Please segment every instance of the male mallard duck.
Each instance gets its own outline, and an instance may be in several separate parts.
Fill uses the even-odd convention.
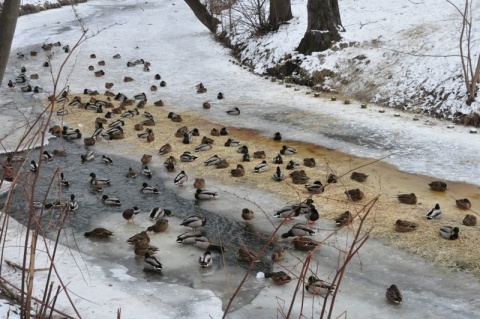
[[[152,256],[147,252],[146,252],[144,256],[144,270],[149,270],[159,272],[161,273],[163,267],[159,260],[156,257]]]
[[[148,136],[149,136],[153,133],[152,129],[148,128],[143,132],[136,135],[140,138],[148,138]]]
[[[301,171],[295,171],[291,173],[290,174],[293,183],[296,184],[304,184],[308,182],[309,178],[306,174],[304,170],[299,170]]]
[[[186,151],[180,156],[180,160],[183,162],[191,162],[195,161],[198,157],[198,156],[192,154],[188,151]]]
[[[80,139],[82,136],[82,135],[79,129],[76,129],[72,132],[68,132],[62,135],[68,140],[76,139]]]
[[[316,162],[314,158],[304,158],[303,162],[306,167],[314,167],[316,166]]]
[[[104,178],[97,178],[96,174],[91,172],[89,176],[91,177],[90,184],[93,185],[110,185],[110,179]]]
[[[75,195],[73,194],[71,194],[70,199],[71,200],[67,202],[67,206],[70,211],[74,211],[78,209],[79,205],[78,204],[75,200]]]
[[[44,160],[48,162],[49,161],[54,161],[54,157],[47,151],[46,150],[44,151],[43,152],[42,156],[43,160]]]
[[[255,166],[254,171],[255,173],[259,173],[267,171],[269,168],[269,167],[266,161],[265,160],[263,161],[259,164]]]
[[[109,124],[110,129],[111,128],[124,126],[125,125],[125,121],[119,119]]]
[[[349,211],[345,211],[345,212],[339,215],[335,220],[336,226],[341,227],[345,225],[349,224],[353,221],[353,217],[351,213]]]
[[[276,132],[273,137],[273,140],[276,141],[280,141],[282,140],[282,136],[280,132]]]
[[[94,158],[94,152],[92,151],[90,151],[85,154],[81,155],[81,162],[84,163],[88,161],[92,161]]]
[[[174,214],[170,210],[166,209],[162,209],[159,207],[155,207],[150,211],[149,216],[152,221],[155,220],[163,218],[165,216],[173,216]]]
[[[444,190],[445,192],[447,188],[447,184],[441,181],[434,181],[428,184],[431,189],[431,190],[443,192]]]
[[[277,181],[281,181],[285,179],[285,177],[279,166],[277,166],[276,171],[273,175],[273,177],[272,175],[273,180]]]
[[[224,146],[229,147],[238,147],[241,143],[238,141],[234,139],[230,138],[225,142]]]
[[[169,153],[172,151],[172,148],[170,144],[168,143],[159,148],[159,154],[162,155]]]
[[[308,292],[312,294],[325,296],[325,295],[333,293],[335,289],[335,285],[319,279],[315,276],[311,275],[308,279],[307,283],[305,284],[305,288]]]
[[[91,138],[96,139],[101,136],[101,135],[103,131],[104,130],[103,125],[102,123],[98,123],[97,126],[97,127],[91,137]]]
[[[364,198],[364,193],[357,188],[358,189],[351,189],[344,192],[350,200],[354,201],[358,201]]]
[[[438,203],[437,203],[434,208],[431,209],[427,214],[427,219],[440,218],[442,213],[440,207]]]
[[[324,189],[324,187],[321,182],[322,181],[315,181],[313,184],[305,185],[306,190],[310,193],[314,194],[318,194],[323,193]]]
[[[102,198],[102,202],[107,205],[121,205],[120,199],[119,199],[116,197],[105,195],[103,195]]]
[[[146,164],[142,170],[142,175],[146,176],[148,178],[152,178],[152,172]]]
[[[195,147],[195,151],[198,152],[203,151],[207,151],[212,149],[212,145],[207,143],[203,143]]]
[[[226,252],[228,250],[223,247],[223,246],[212,244],[210,240],[208,238],[202,236],[198,237],[195,237],[195,239],[194,246],[201,249],[206,250],[222,252]]]
[[[458,208],[467,210],[471,208],[471,202],[466,198],[462,199],[456,200],[456,204]]]
[[[123,134],[124,134],[123,129],[123,128],[119,126],[120,127],[114,127],[107,130],[106,133],[108,135],[109,139],[116,139]],[[84,140],[84,141],[87,146],[87,139]],[[93,141],[95,141],[94,138]],[[89,141],[88,143],[90,143]]]
[[[300,165],[300,164],[292,160],[290,160],[287,164],[286,169],[289,170],[293,170],[299,167]]]
[[[245,220],[247,224],[251,224],[254,217],[254,212],[251,210],[247,208],[243,208],[245,209],[242,209],[242,213],[241,215],[243,220]]]
[[[275,285],[282,285],[287,283],[291,281],[292,279],[288,274],[283,271],[280,271],[276,272],[266,272],[265,274],[265,278],[271,278]]]
[[[130,223],[130,221],[133,221],[135,216],[140,213],[141,210],[136,206],[131,207],[133,208],[129,208],[123,211],[122,216],[126,221],[127,219],[127,223]]]
[[[195,244],[195,242],[197,238],[200,238],[204,235],[200,232],[186,232],[179,235],[176,240],[177,243],[186,244]]]
[[[207,250],[206,252],[201,255],[200,255],[199,259],[199,263],[201,267],[202,268],[206,268],[211,266],[213,262],[212,255],[211,257],[211,252]]]
[[[152,159],[152,155],[148,154],[143,154],[142,159],[141,157],[141,162],[144,166],[145,165],[150,163]]]
[[[182,170],[175,178],[174,180],[174,184],[179,186],[183,186],[184,182],[188,181],[188,177],[186,173]]]
[[[145,254],[146,253],[150,253],[148,254],[153,255],[157,253],[159,249],[158,247],[151,245],[148,243],[141,242],[137,242],[134,246],[134,251],[135,255],[140,256],[144,256]]]
[[[309,210],[304,214],[308,224],[314,224],[319,218],[320,217],[318,212],[314,206],[312,204]]]
[[[338,179],[338,178],[334,173],[333,175],[332,173],[328,175],[327,182],[327,183],[331,184],[329,183],[337,183]]]
[[[194,188],[198,189],[199,188],[205,188],[205,179],[201,178],[196,178],[194,182]]]
[[[70,186],[70,182],[69,181],[65,179],[63,172],[61,172],[60,175],[60,179],[59,184],[64,187],[68,187]]]
[[[230,172],[233,177],[241,177],[245,175],[245,170],[243,166],[244,165],[239,164],[238,163],[236,168],[231,170]]]
[[[283,160],[281,155],[279,153],[277,156],[273,158],[274,163],[277,164],[283,164]]]
[[[157,220],[155,224],[147,228],[147,231],[152,231],[156,233],[161,232],[163,232],[169,227],[168,220],[164,218],[160,218],[162,219]]]
[[[394,284],[393,283],[386,291],[386,296],[387,300],[395,304],[400,304],[402,301],[402,295],[400,291],[396,285]]]
[[[236,151],[238,152],[236,153],[244,154],[248,154],[249,152],[249,150],[247,146],[245,145],[238,147]]]
[[[296,149],[295,149],[291,147],[289,147],[285,145],[283,145],[281,151],[280,149],[280,154],[285,155],[292,155],[296,153],[297,153]]]
[[[229,162],[225,159],[221,159],[220,162],[215,165],[215,166],[217,169],[221,169],[229,167]]]
[[[398,200],[402,203],[406,204],[410,204],[413,205],[417,203],[417,198],[415,194],[413,193],[409,193],[411,194],[401,194],[397,195]]]
[[[85,232],[84,235],[85,237],[98,238],[108,238],[112,236],[113,236],[113,232],[110,231],[104,228],[96,228],[89,232]]]
[[[193,136],[191,133],[187,132],[185,132],[183,138],[182,143],[185,144],[190,144],[192,142]]]
[[[243,248],[239,248],[237,256],[237,260],[241,262],[246,262],[250,263],[253,262],[259,262],[259,256],[256,254],[248,250]]]
[[[199,200],[203,200],[214,199],[218,197],[218,193],[214,191],[210,191],[205,189],[202,189],[198,188],[195,193],[195,199]]]
[[[221,92],[220,91],[217,95],[217,99],[223,99],[224,97],[223,93]]]
[[[130,166],[126,175],[127,177],[132,178],[138,177],[137,176],[137,172],[132,168]]]
[[[285,247],[283,246],[279,246],[275,248],[274,248],[272,252],[271,258],[273,262],[278,262],[283,260],[285,256],[286,252]]]
[[[417,230],[418,225],[415,223],[398,219],[400,220],[397,220],[394,227],[395,231],[400,232],[410,232],[415,230],[416,228]]]
[[[159,194],[159,190],[152,186],[149,186],[145,181],[142,185],[141,193],[142,192],[144,194]]]
[[[225,136],[229,134],[229,132],[227,128],[226,127],[222,127],[220,130],[220,132],[219,132],[221,136]]]
[[[276,218],[285,218],[289,220],[294,219],[294,217],[298,217],[301,212],[301,208],[292,206],[293,205],[287,205],[274,213],[273,217]]]
[[[281,238],[285,238],[298,236],[302,237],[303,236],[312,236],[316,234],[316,232],[311,228],[304,224],[298,223],[291,228],[288,232],[281,235]]]
[[[240,113],[240,111],[238,107],[235,107],[231,109],[226,111],[227,114],[230,115],[239,115]]]
[[[219,156],[215,154],[216,155],[211,156],[211,157],[204,161],[205,166],[216,165],[220,163],[221,162],[221,158],[217,157]]]
[[[102,163],[104,163],[108,165],[113,165],[113,160],[111,158],[104,155],[102,155]]]
[[[194,215],[186,218],[181,222],[180,226],[183,226],[192,228],[194,232],[197,228],[204,226],[205,226],[207,221],[205,217],[200,215]]]
[[[352,172],[351,176],[350,177],[351,179],[356,181],[359,182],[363,182],[367,180],[368,175],[365,174],[360,172]]]
[[[294,248],[301,251],[310,251],[315,249],[318,247],[320,247],[320,243],[310,238],[306,237],[295,237],[292,242],[293,242]]]
[[[476,226],[477,222],[477,217],[474,215],[468,214],[464,217],[463,222],[463,224],[466,226]]]
[[[459,229],[458,227],[448,226],[442,226],[440,229],[440,234],[446,239],[454,240],[458,239],[459,235]]]

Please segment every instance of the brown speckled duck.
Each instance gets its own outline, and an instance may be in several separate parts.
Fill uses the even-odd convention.
[[[364,198],[364,194],[361,190],[357,188],[358,189],[351,189],[344,192],[350,200],[355,201],[359,201],[363,199]]]
[[[393,283],[386,291],[386,297],[388,301],[393,303],[396,304],[400,304],[402,301],[402,295],[400,291],[396,285],[394,284]]]
[[[345,212],[339,215],[335,220],[336,226],[341,227],[345,225],[349,224],[353,221],[353,217],[351,213],[349,211],[345,211]]]
[[[463,224],[466,226],[476,226],[477,222],[477,218],[476,216],[471,214],[467,214],[464,218],[463,220]]]
[[[275,285],[282,285],[287,283],[291,281],[292,279],[288,274],[283,271],[280,271],[276,272],[266,272],[265,274],[265,278],[271,278]]]
[[[417,203],[417,198],[415,194],[413,193],[409,193],[411,194],[401,194],[397,195],[397,198],[401,203],[413,205]]]
[[[112,236],[113,236],[113,232],[110,231],[104,228],[96,228],[89,232],[85,232],[84,235],[85,237],[96,238],[108,238]]]
[[[245,175],[245,170],[243,166],[244,165],[239,164],[238,163],[236,168],[231,170],[231,175],[234,177],[241,177]]]
[[[398,219],[396,222],[394,227],[395,231],[400,232],[410,232],[416,230],[418,226],[417,224],[409,221],[403,220]]]
[[[206,185],[205,180],[206,179],[200,178],[196,178],[194,182],[194,188],[195,188],[199,189],[198,188],[202,189],[200,188],[205,188]]]
[[[350,177],[351,179],[356,181],[359,182],[365,182],[368,177],[369,176],[365,174],[360,172],[352,172],[352,173]]]
[[[446,191],[447,187],[447,184],[441,181],[434,181],[428,184],[431,189],[431,190],[436,191],[442,192]]]
[[[246,223],[251,224],[254,217],[254,212],[251,210],[247,208],[244,208],[241,215],[243,220],[247,221],[246,222]]]
[[[456,206],[461,209],[467,210],[471,208],[471,202],[466,198],[462,199],[460,199],[456,200]]]

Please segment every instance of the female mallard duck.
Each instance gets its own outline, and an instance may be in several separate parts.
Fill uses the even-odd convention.
[[[310,209],[304,214],[308,224],[314,224],[319,218],[320,217],[318,212],[314,206],[312,205]]]
[[[199,261],[198,261],[201,267],[202,268],[206,268],[211,266],[213,262],[212,255],[211,257],[211,252],[207,250],[206,252],[201,255],[200,254]]]
[[[96,228],[89,232],[85,232],[84,235],[85,237],[96,238],[108,238],[112,236],[113,236],[113,232],[110,231],[104,228]]]
[[[334,174],[329,174],[327,178],[327,183],[337,183],[338,179],[338,177]]]
[[[148,244],[150,243],[137,242],[134,246],[134,251],[135,255],[140,256],[144,256],[145,254],[146,253],[150,253],[148,254],[153,255],[157,253],[159,249],[158,247]]]
[[[186,126],[182,126],[184,127],[180,127],[177,131],[176,130],[175,137],[179,138],[183,138],[185,133],[188,133],[188,127]]]
[[[145,126],[155,126],[155,122],[153,118],[149,118],[151,119],[147,119],[141,122],[142,125]]]
[[[141,193],[142,192],[144,194],[159,194],[159,190],[152,186],[149,186],[145,181],[142,185]]]
[[[291,281],[292,279],[288,274],[283,271],[280,271],[276,272],[266,272],[265,274],[265,278],[271,278],[275,285],[282,285],[287,283]]]
[[[71,194],[70,199],[71,200],[67,202],[67,206],[70,211],[74,211],[78,209],[79,207],[78,203],[75,200],[75,195],[73,194]]]
[[[468,214],[464,217],[463,222],[463,224],[466,226],[476,226],[477,222],[477,217],[474,215]]]
[[[442,213],[440,207],[438,203],[437,203],[434,208],[431,209],[427,214],[427,219],[440,218]]]
[[[285,179],[285,175],[284,174],[281,170],[279,166],[277,166],[276,171],[272,176],[272,179],[275,181],[281,181]]]
[[[294,248],[301,251],[310,251],[314,250],[319,247],[320,247],[320,243],[310,238],[306,237],[295,237],[292,242],[293,242]]]
[[[120,201],[121,200],[117,198],[112,196],[104,195],[102,197],[102,202],[107,205],[121,205]]]
[[[42,156],[43,160],[44,160],[48,162],[50,161],[54,161],[54,157],[47,151],[46,150],[44,151],[43,152]]]
[[[462,199],[456,200],[456,204],[458,208],[467,210],[471,208],[471,202],[466,198]]]
[[[230,115],[240,115],[240,111],[238,107],[235,107],[231,109],[226,111],[227,114]]]
[[[113,165],[113,160],[111,158],[104,155],[102,155],[102,163],[109,165]]]
[[[249,152],[249,150],[247,146],[245,145],[238,147],[236,151],[237,153],[244,154],[248,154]]]
[[[275,248],[274,248],[272,252],[271,258],[273,262],[278,262],[283,260],[285,256],[286,252],[285,247],[283,246],[279,246]]]
[[[393,283],[386,291],[386,296],[387,300],[395,304],[400,304],[402,301],[402,295],[400,291],[396,285],[394,284]]]
[[[202,139],[201,143],[204,144],[214,144],[214,139],[209,138],[206,136],[205,135]]]
[[[195,147],[195,151],[198,152],[203,151],[207,151],[212,149],[212,145],[207,143],[208,144],[203,143],[205,144],[201,144]]]
[[[448,226],[442,226],[440,229],[440,233],[445,239],[454,240],[458,239],[459,235],[459,229],[458,227]]]
[[[207,88],[204,87],[203,83],[200,83],[196,85],[197,93],[199,93],[199,94],[207,92]]]
[[[283,164],[283,159],[281,155],[279,153],[277,156],[273,158],[274,163],[277,164]]]
[[[155,220],[163,218],[165,216],[172,216],[174,215],[173,212],[167,209],[162,209],[159,207],[155,207],[150,211],[149,216],[152,221]]]
[[[447,184],[445,182],[439,181],[434,181],[428,184],[431,189],[431,190],[436,191],[442,192],[446,191],[447,187]]]
[[[205,102],[203,102],[202,107],[205,109],[209,109],[211,108],[211,104],[207,101]]]
[[[253,158],[258,159],[266,159],[266,155],[265,151],[255,151],[253,155]],[[248,154],[248,151],[247,152]]]
[[[358,189],[352,189],[345,191],[345,193],[350,200],[355,201],[359,201],[364,198],[364,193],[357,188]]]
[[[315,194],[319,194],[324,192],[324,187],[321,182],[321,181],[316,180],[313,184],[305,185],[306,190],[310,193]]]
[[[90,152],[85,153],[87,154],[81,155],[81,160],[82,164],[88,161],[92,161],[94,158],[94,152],[92,151],[88,151]]]
[[[150,238],[146,231],[141,231],[141,232],[134,235],[127,239],[127,243],[131,244],[129,245],[134,245],[138,243],[148,243],[150,242]]]
[[[356,181],[359,182],[365,182],[368,177],[369,176],[365,174],[360,172],[352,172],[352,173],[350,177],[351,179]]]
[[[309,293],[317,295],[325,296],[334,292],[335,288],[335,285],[319,279],[315,276],[311,275],[308,279],[306,285],[305,283],[305,288]]]
[[[221,162],[221,158],[216,155],[216,154],[212,156],[211,157],[204,161],[205,166],[216,165],[220,163]]]
[[[195,199],[200,200],[206,200],[218,198],[218,193],[214,191],[210,191],[205,189],[200,189],[200,188],[196,190],[195,195]]]
[[[297,150],[291,147],[289,147],[285,145],[283,145],[281,151],[280,149],[280,154],[285,155],[292,155],[298,152],[297,151]]]
[[[172,151],[172,148],[170,144],[168,143],[159,148],[159,154],[162,155],[169,153]]]
[[[59,150],[55,149],[54,151],[53,149],[53,155],[55,156],[59,156],[63,157],[67,156],[67,152],[63,150]]]
[[[144,166],[145,165],[150,163],[152,159],[152,155],[148,154],[143,154],[142,159],[141,157],[141,162]]]
[[[161,232],[163,232],[169,227],[168,220],[164,218],[160,218],[162,219],[157,220],[155,224],[147,228],[147,231],[152,231],[156,233]]]
[[[299,167],[300,165],[300,164],[292,160],[290,160],[287,164],[286,169],[289,170],[293,170]]]
[[[299,237],[306,236],[312,236],[316,234],[316,232],[311,228],[304,224],[298,223],[291,228],[288,232],[281,235],[281,238],[285,238],[299,236]]]
[[[126,175],[127,177],[131,178],[135,178],[137,177],[137,173],[134,169],[133,170],[130,166]]]
[[[91,172],[89,176],[91,177],[90,184],[93,185],[110,185],[110,179],[104,178],[97,178],[96,174]]]
[[[282,140],[282,136],[280,132],[276,132],[273,137],[273,140],[276,141],[280,141]]]
[[[413,193],[409,193],[411,194],[401,194],[397,195],[398,200],[402,203],[407,204],[413,205],[417,203],[417,198],[415,194]]]
[[[59,184],[64,187],[68,187],[70,186],[70,182],[69,181],[65,179],[63,172],[61,172],[60,175],[60,179]]]
[[[254,171],[255,173],[259,173],[267,171],[269,168],[269,167],[266,161],[265,160],[263,161],[259,164],[255,166]]]
[[[198,156],[192,154],[188,151],[186,151],[180,156],[180,160],[183,162],[191,162],[195,161],[198,157]]]
[[[186,218],[181,222],[180,226],[183,226],[192,228],[194,232],[197,228],[204,226],[205,226],[207,221],[205,217],[200,215],[194,215]]]
[[[225,159],[221,159],[220,162],[215,165],[215,166],[217,169],[221,169],[229,167],[229,162]]]
[[[227,147],[238,147],[241,143],[238,141],[231,138],[229,138],[225,143],[224,145]]]
[[[146,164],[142,170],[142,175],[146,176],[148,178],[152,178],[152,172]]]
[[[238,163],[236,168],[231,170],[230,172],[233,177],[241,177],[245,175],[245,170],[243,166],[244,165],[239,164]]]
[[[161,272],[163,268],[162,264],[160,262],[156,257],[152,256],[147,252],[146,252],[144,256],[144,270],[148,270],[162,273]]]
[[[194,188],[198,189],[199,188],[205,188],[206,185],[205,180],[206,179],[200,178],[196,178],[194,182]]]
[[[212,136],[220,136],[220,133],[218,129],[214,128],[213,128],[210,133]]]
[[[416,223],[411,222],[399,219],[399,220],[396,221],[394,229],[398,232],[410,232],[416,230],[418,226]]]
[[[175,178],[174,181],[174,185],[183,186],[184,182],[188,181],[188,177],[186,173],[182,170]]]
[[[254,212],[251,210],[247,208],[243,208],[245,209],[242,209],[242,213],[241,215],[242,219],[246,221],[247,224],[251,224],[253,220],[254,216]]]
[[[316,162],[314,158],[304,158],[303,162],[306,167],[314,167],[316,166]]]
[[[256,254],[248,250],[243,248],[239,248],[237,256],[237,260],[241,262],[246,262],[250,263],[255,262],[259,262],[259,256]]]
[[[336,226],[341,227],[345,225],[349,224],[353,221],[353,217],[351,213],[349,211],[345,211],[345,212],[339,215],[335,220]]]
[[[308,182],[309,178],[306,174],[304,170],[299,170],[301,171],[295,171],[291,173],[290,174],[293,183],[296,184],[304,184]]]

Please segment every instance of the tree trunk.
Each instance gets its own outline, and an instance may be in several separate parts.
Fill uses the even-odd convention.
[[[0,17],[0,86],[1,86],[8,61],[9,56],[10,54],[11,46],[16,27],[19,11],[20,4],[21,0],[9,0],[3,2],[3,9],[2,13]]]
[[[309,55],[313,52],[323,51],[329,49],[333,42],[339,41],[341,38],[339,31],[344,31],[341,20],[338,3],[338,0],[308,0],[307,6],[308,18],[307,30],[296,51],[306,55]]]
[[[280,23],[285,22],[293,18],[291,10],[291,0],[270,0],[270,4],[269,23],[272,29],[277,30]]]
[[[199,21],[207,27],[211,32],[215,34],[217,25],[220,24],[220,21],[211,15],[208,11],[206,7],[199,1],[201,0],[184,0],[187,4],[192,10],[195,15],[199,20]]]

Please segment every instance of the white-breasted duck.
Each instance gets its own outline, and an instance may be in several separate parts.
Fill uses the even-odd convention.
[[[103,195],[102,198],[102,203],[107,204],[105,205],[109,205],[116,206],[121,205],[120,199],[117,199],[119,198],[113,196]]]
[[[47,151],[45,151],[47,150],[43,151],[42,156],[43,160],[48,161],[46,162],[54,161],[54,157]]]
[[[440,229],[440,233],[444,239],[454,240],[458,239],[459,235],[459,229],[458,227],[448,226],[442,226]]]
[[[206,200],[218,198],[218,193],[214,191],[210,191],[205,189],[200,189],[200,188],[196,190],[195,195],[195,199],[200,200]]]
[[[147,251],[144,256],[144,270],[154,271],[157,272],[161,273],[163,266],[159,260],[154,256],[151,256]]]
[[[283,145],[281,151],[280,149],[280,154],[285,155],[292,155],[298,152],[297,151],[297,150],[291,147],[289,147],[285,145]]]
[[[102,155],[102,163],[109,165],[113,165],[113,160],[111,158],[104,155]]]
[[[89,176],[91,177],[90,184],[95,185],[110,185],[110,179],[106,178],[98,178],[95,173],[90,173]]]
[[[316,234],[315,230],[306,225],[301,223],[296,223],[288,232],[281,235],[281,238],[285,238],[298,236],[302,237],[303,236],[312,236]]]
[[[38,171],[38,167],[35,161],[33,159],[30,163],[30,167],[29,169],[32,173],[36,173]]]
[[[70,199],[71,200],[67,202],[67,206],[70,211],[74,211],[78,209],[79,207],[78,203],[75,200],[75,195],[73,194],[71,194]]]
[[[214,155],[212,156],[206,160],[204,162],[205,166],[216,165],[221,162],[221,158],[217,156],[219,155]]]
[[[151,186],[149,186],[145,181],[142,185],[142,187],[141,192],[145,194],[159,194],[160,192],[155,187]]]
[[[165,216],[174,216],[174,213],[171,211],[167,209],[163,209],[159,207],[155,207],[149,212],[149,216],[151,220],[157,220],[162,218]]]
[[[206,251],[206,252],[199,256],[199,263],[201,267],[202,268],[206,268],[211,266],[213,262],[213,259],[209,250]]]
[[[255,173],[259,173],[267,171],[269,168],[269,167],[266,161],[265,160],[263,161],[259,164],[255,166],[254,171]]]
[[[204,144],[201,144],[195,147],[195,151],[198,152],[203,151],[207,151],[212,149],[212,145],[207,143],[202,143]]]
[[[186,151],[180,156],[180,160],[183,162],[192,162],[198,158],[198,156],[192,154],[188,151]]]
[[[236,147],[240,145],[241,143],[238,141],[231,138],[229,138],[225,143],[224,145],[227,147]]]
[[[285,176],[281,170],[279,166],[277,166],[276,170],[277,171],[273,174],[272,179],[276,181],[281,181],[285,179]]]
[[[200,215],[194,215],[186,218],[181,222],[180,226],[183,226],[192,228],[194,232],[197,228],[204,226],[205,226],[207,221],[205,217]],[[178,239],[177,237],[177,241],[178,243]]]
[[[427,219],[441,218],[442,213],[440,207],[438,203],[437,203],[434,208],[431,209],[427,214]]]
[[[233,107],[235,108],[226,111],[227,114],[230,115],[240,115],[240,111],[238,107]]]
[[[324,192],[324,187],[321,182],[321,181],[316,180],[313,184],[305,185],[306,190],[310,193],[315,194],[319,194]]]
[[[69,181],[65,179],[64,174],[62,171],[60,174],[60,178],[59,185],[63,186],[64,187],[68,187],[70,186],[70,182]]]
[[[183,170],[178,174],[177,175],[174,180],[174,184],[179,186],[183,186],[184,182],[188,181],[188,177],[184,170]]]
[[[93,151],[88,151],[87,153],[80,156],[82,164],[83,163],[84,163],[88,161],[92,161],[93,160],[95,156]]]
[[[149,168],[149,167],[145,165],[143,169],[142,170],[142,175],[146,176],[148,178],[152,178],[152,172]]]

